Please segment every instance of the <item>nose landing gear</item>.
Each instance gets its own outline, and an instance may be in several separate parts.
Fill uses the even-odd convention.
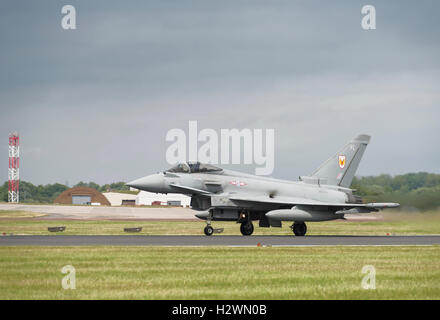
[[[210,236],[214,233],[214,229],[211,225],[211,222],[213,215],[212,211],[210,209],[208,216],[206,220],[207,220],[207,224],[205,228],[204,227],[204,232],[206,236]]]
[[[211,236],[214,232],[214,230],[212,226],[211,225],[207,225],[204,229],[204,232],[206,236]]]
[[[204,234],[207,236],[211,236],[215,233],[221,233],[225,230],[222,228],[218,228],[214,229],[211,225],[211,220],[212,222],[213,215],[212,211],[210,211],[207,217],[207,224],[205,228],[204,229]]]

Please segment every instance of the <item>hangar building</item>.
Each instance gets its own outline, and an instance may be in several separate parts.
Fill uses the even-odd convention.
[[[95,189],[87,187],[75,187],[62,192],[54,201],[55,204],[65,204],[88,205],[105,205],[110,206],[110,203],[106,197],[101,193]]]
[[[108,199],[112,206],[118,206],[125,205],[131,202],[135,206],[136,202],[137,195],[133,194],[120,193],[116,192],[107,192],[102,194]]]
[[[173,206],[177,206],[190,207],[191,197],[185,195],[179,194],[158,194],[145,191],[140,191],[136,198],[136,205],[152,205],[156,204]]]
[[[122,193],[114,192],[107,192],[102,194],[109,200],[111,206],[132,205],[144,205],[148,206],[153,205],[178,206],[189,207],[190,205],[191,197],[179,194],[160,194],[152,193],[144,191],[140,191],[137,195],[133,194]]]

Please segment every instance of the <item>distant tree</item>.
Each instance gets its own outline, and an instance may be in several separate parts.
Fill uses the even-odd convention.
[[[356,193],[364,198],[365,201],[388,202],[397,202],[401,204],[402,208],[413,208],[421,210],[435,209],[440,207],[440,175],[423,172],[411,173],[394,176],[384,175],[364,177],[355,177],[352,184],[352,188],[357,190]]]
[[[100,186],[96,183],[94,182],[90,182],[86,183],[82,181],[81,181],[74,186],[75,187],[87,187],[95,189],[99,191],[100,190]]]
[[[81,181],[79,182],[75,185],[72,187],[84,187],[88,185],[84,182],[82,181]]]
[[[0,186],[0,202],[7,202],[8,200],[8,182],[5,182],[4,184]]]
[[[64,191],[68,189],[68,187],[64,185],[58,183],[54,184],[40,185],[36,186],[31,183],[24,181],[20,181],[20,202],[27,203],[49,203],[53,201],[57,195]],[[7,182],[6,187],[7,189]]]
[[[110,190],[110,184],[107,184],[100,186],[99,191],[102,192],[108,192],[106,191]]]
[[[110,184],[110,189],[113,190],[129,190],[129,189],[128,185],[127,187],[125,182],[118,182]]]
[[[94,182],[85,182],[81,181],[74,186],[75,187],[79,187],[83,186],[93,188],[101,192],[106,192],[109,190],[119,191],[122,190],[129,190],[129,187],[125,185],[125,182],[117,182],[109,184],[106,184],[101,186]]]
[[[89,182],[88,185],[88,187],[98,190],[99,190],[100,187],[99,184],[98,184],[94,182]]]

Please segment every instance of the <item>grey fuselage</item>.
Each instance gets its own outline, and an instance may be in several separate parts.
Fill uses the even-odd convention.
[[[227,170],[223,170],[219,172],[199,173],[184,173],[162,172],[133,181],[127,184],[138,189],[158,193],[178,193],[188,195],[192,197],[191,205],[192,209],[200,211],[212,210],[214,220],[235,221],[239,219],[239,214],[244,210],[250,213],[252,220],[261,220],[268,211],[279,209],[290,209],[294,205],[282,203],[282,198],[289,198],[290,203],[295,197],[302,201],[306,198],[309,202],[330,203],[352,203],[356,201],[351,194],[351,189],[330,185],[321,185],[318,181],[290,181],[258,176]],[[331,208],[319,206],[315,210],[315,221],[331,220],[340,218]],[[231,201],[237,193],[242,199],[249,196],[262,202],[248,201]],[[208,215],[198,214],[197,217],[204,219]],[[280,198],[279,204],[271,202]]]

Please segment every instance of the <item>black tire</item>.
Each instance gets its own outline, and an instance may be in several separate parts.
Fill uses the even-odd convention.
[[[252,223],[250,222],[245,222],[241,224],[240,229],[241,232],[243,236],[249,236],[253,233],[254,229],[254,227]]]
[[[204,228],[204,232],[206,236],[210,236],[214,233],[214,229],[210,226],[207,226]]]
[[[305,235],[307,231],[307,227],[305,223],[303,222],[301,223],[294,223],[293,227],[293,231],[296,237],[297,236],[305,236]]]

